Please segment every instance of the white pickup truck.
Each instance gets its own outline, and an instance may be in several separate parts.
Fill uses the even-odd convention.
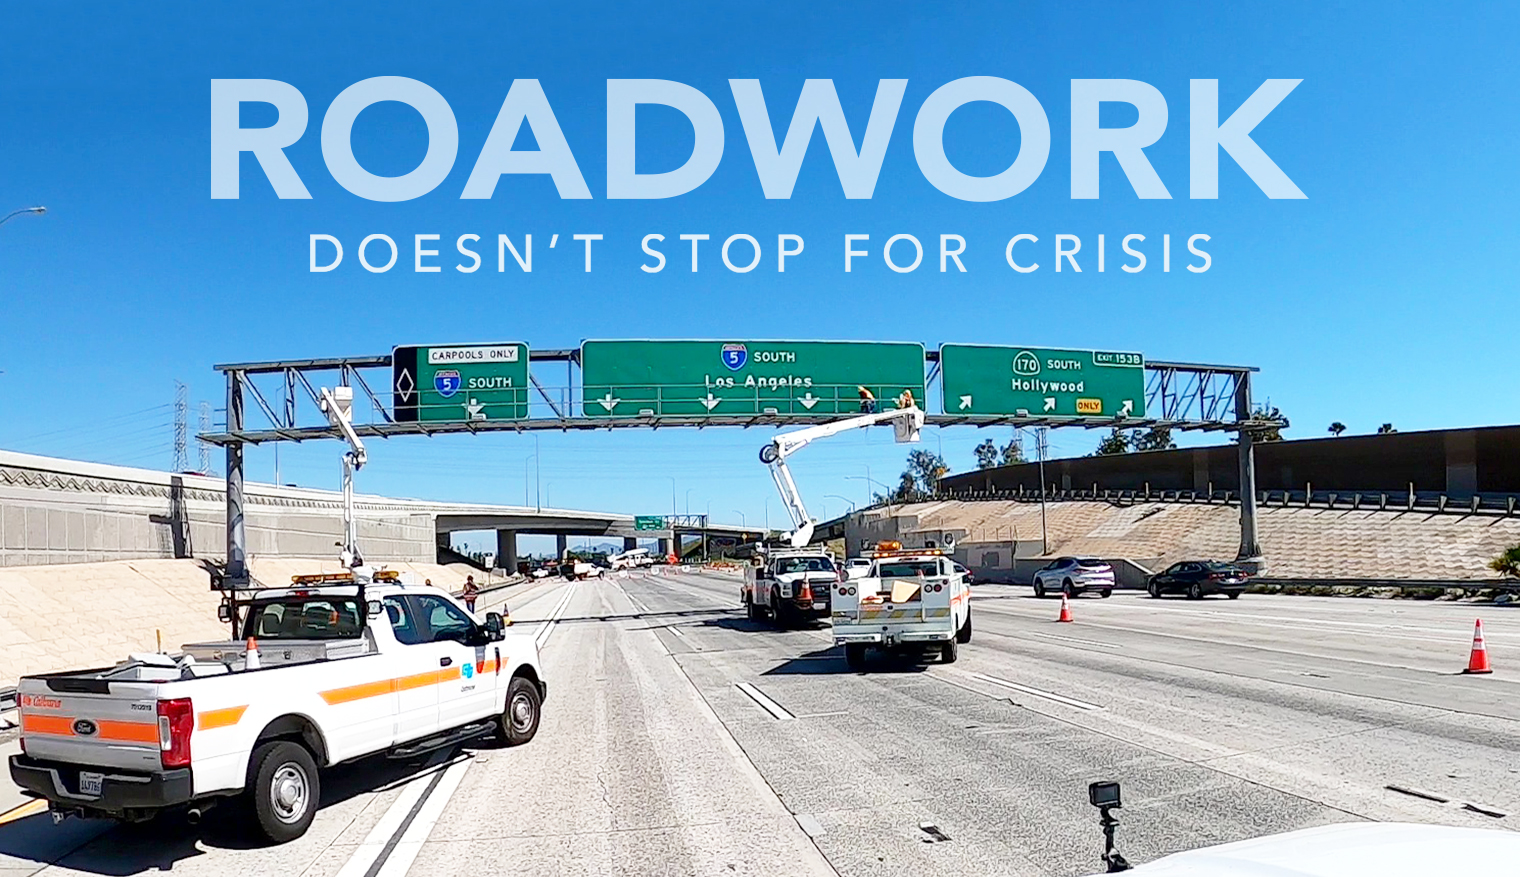
[[[282,843],[304,835],[320,802],[319,769],[381,752],[403,759],[492,733],[507,746],[528,742],[536,732],[546,691],[533,636],[506,633],[503,618],[493,611],[480,621],[443,590],[388,581],[360,584],[348,573],[298,577],[293,588],[259,592],[239,607],[241,637],[229,642],[186,645],[183,655],[138,654],[116,667],[23,677],[18,688],[22,752],[9,760],[12,778],[20,788],[48,800],[54,813],[140,821],[174,808],[194,816],[218,801],[234,799],[246,808],[263,838]]]
[[[896,541],[881,543],[866,574],[837,583],[830,609],[834,644],[844,646],[847,662],[852,670],[863,669],[868,648],[875,647],[892,650],[937,648],[945,663],[957,661],[958,645],[972,641],[970,593],[964,576],[955,571],[955,562],[937,549],[904,549]]]

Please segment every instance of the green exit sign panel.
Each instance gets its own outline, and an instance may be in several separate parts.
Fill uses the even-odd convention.
[[[666,519],[662,516],[635,516],[634,523],[635,529],[640,531],[651,530],[662,530],[667,529],[666,524]]]
[[[393,402],[395,419],[399,422],[475,422],[525,419],[528,414],[528,346],[521,343],[480,344],[396,347],[393,351]]]
[[[916,343],[765,341],[634,340],[630,341],[584,341],[581,350],[584,414],[591,417],[759,415],[830,416],[859,414],[863,409],[860,390],[863,386],[883,409],[893,406],[898,396],[910,391],[917,405],[924,406],[924,347]]]
[[[942,403],[945,414],[1050,417],[1145,417],[1144,357],[1140,353],[970,345],[943,345],[940,350]]]

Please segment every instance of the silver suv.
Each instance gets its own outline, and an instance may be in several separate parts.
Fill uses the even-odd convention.
[[[1035,596],[1042,598],[1047,592],[1064,594],[1072,598],[1087,590],[1096,590],[1102,598],[1109,597],[1115,586],[1115,574],[1111,565],[1102,559],[1090,557],[1060,557],[1036,572],[1033,581]]]

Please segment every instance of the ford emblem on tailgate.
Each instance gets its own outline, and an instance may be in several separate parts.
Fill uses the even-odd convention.
[[[80,736],[93,736],[97,734],[98,730],[96,723],[87,719],[77,719],[72,726],[73,733]]]

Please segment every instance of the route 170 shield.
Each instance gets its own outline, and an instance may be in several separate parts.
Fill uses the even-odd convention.
[[[457,370],[439,370],[434,375],[434,386],[439,395],[445,398],[449,398],[459,391],[461,387],[461,376]]]

